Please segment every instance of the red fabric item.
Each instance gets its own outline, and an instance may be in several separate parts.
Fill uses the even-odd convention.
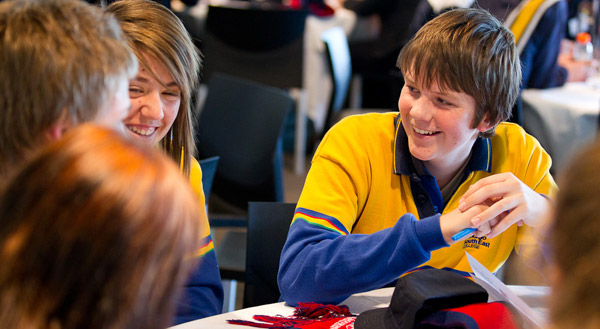
[[[520,329],[520,323],[508,307],[503,302],[491,302],[489,303],[477,303],[455,308],[445,309],[431,314],[417,324],[417,328],[456,328],[479,329]]]
[[[310,3],[308,6],[310,12],[315,15],[319,17],[328,17],[334,15],[334,10],[329,5],[322,3],[317,4],[315,3]]]
[[[460,312],[470,316],[479,324],[480,328],[493,329],[491,328],[514,329],[519,329],[515,322],[511,311],[507,308],[505,304],[497,302],[490,303],[482,303],[474,304],[447,310],[452,311]]]
[[[260,328],[279,329],[290,329],[294,328],[305,329],[352,329],[355,318],[350,312],[347,306],[326,305],[315,303],[299,303],[299,306],[295,308],[294,315],[289,317],[277,316],[255,315],[253,319],[260,322],[247,321],[243,320],[226,320],[231,324],[242,325]]]

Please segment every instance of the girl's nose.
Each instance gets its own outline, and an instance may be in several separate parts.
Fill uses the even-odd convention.
[[[163,104],[162,100],[159,93],[155,92],[152,92],[147,94],[144,98],[144,103],[142,104],[141,115],[149,119],[156,120],[160,120],[164,117]]]

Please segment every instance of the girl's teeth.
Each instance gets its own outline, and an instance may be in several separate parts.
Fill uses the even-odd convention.
[[[151,135],[155,130],[154,126],[146,129],[140,129],[136,127],[132,126],[128,126],[128,129],[135,133],[140,135],[147,136]]]

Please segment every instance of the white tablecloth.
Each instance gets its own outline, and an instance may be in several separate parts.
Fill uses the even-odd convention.
[[[568,83],[563,87],[540,90],[536,89],[524,90],[522,95],[523,103],[523,124],[526,130],[536,137],[551,155],[553,160],[553,171],[556,173],[563,168],[576,151],[595,138],[598,127],[598,117],[600,110],[600,80],[590,80],[585,83]]]
[[[250,328],[250,327],[228,324],[227,321],[232,319],[253,321],[252,317],[255,315],[276,315],[289,316],[293,314],[295,308],[287,306],[282,302],[279,303],[269,304],[240,310],[182,324],[177,326],[171,327],[171,329],[195,329],[208,328],[212,329],[231,328]],[[394,288],[383,288],[367,292],[355,294],[344,301],[340,304],[347,305],[352,313],[357,314],[370,309],[388,307]],[[525,301],[528,305],[545,315],[545,298],[549,291],[547,287],[529,286],[509,286],[509,288]]]

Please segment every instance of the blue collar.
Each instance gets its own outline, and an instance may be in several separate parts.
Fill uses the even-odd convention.
[[[419,176],[430,175],[422,161],[413,158],[409,151],[408,140],[406,133],[401,122],[400,115],[395,118],[394,162],[394,174],[411,176],[415,173]],[[491,172],[492,158],[491,142],[489,138],[478,137],[473,145],[471,157],[467,165],[465,176],[474,171],[482,171]]]

